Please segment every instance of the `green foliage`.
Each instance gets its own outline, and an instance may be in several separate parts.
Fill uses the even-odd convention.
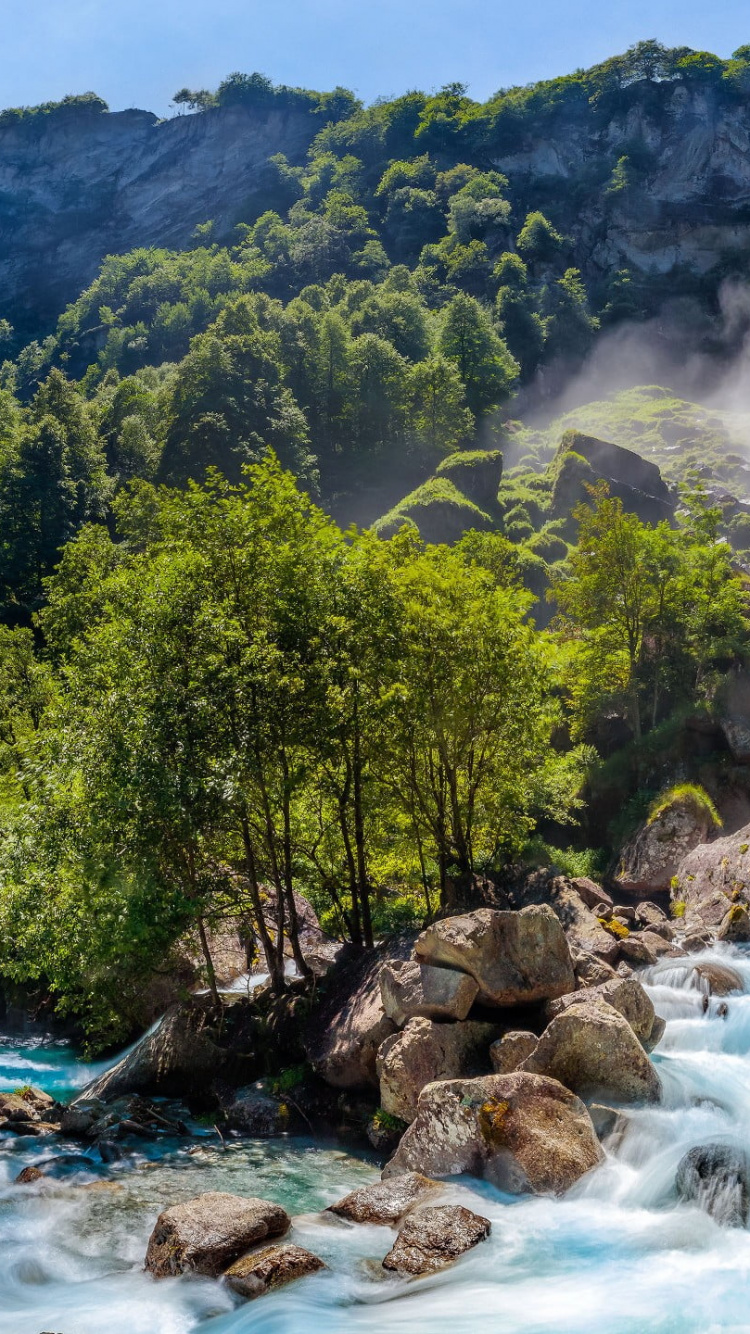
[[[699,784],[683,783],[670,788],[656,799],[649,810],[648,824],[652,824],[670,811],[680,808],[687,808],[700,819],[704,819],[715,828],[721,828],[723,822],[710,795]]]
[[[625,708],[638,742],[642,734],[644,704],[654,725],[658,719],[660,702],[666,694],[674,702],[712,696],[714,672],[746,651],[748,630],[743,584],[732,569],[730,548],[717,540],[721,512],[709,505],[703,489],[685,493],[685,513],[678,529],[663,522],[652,528],[624,511],[621,500],[610,496],[607,485],[601,482],[591,489],[591,503],[578,506],[573,515],[578,526],[578,544],[554,581],[554,597],[562,611],[561,630],[573,653],[570,693],[580,729],[606,703]]]
[[[78,1012],[96,1039],[116,1037],[143,982],[184,932],[233,914],[255,933],[277,989],[282,986],[285,939],[302,973],[295,894],[304,889],[330,905],[330,919],[357,944],[372,944],[375,932],[417,925],[441,902],[448,873],[493,865],[517,852],[542,811],[565,820],[576,807],[582,757],[553,752],[549,739],[560,718],[546,648],[526,620],[529,598],[518,586],[501,540],[426,548],[407,535],[385,543],[368,533],[342,533],[271,456],[234,486],[218,474],[181,492],[141,484],[122,493],[117,503],[118,543],[94,526],[67,544],[41,623],[54,657],[54,672],[35,663],[29,631],[8,631],[0,643],[8,685],[0,717],[0,772],[7,773],[5,837],[0,847],[0,969],[15,980],[45,977],[62,1007]]]
[[[560,873],[569,877],[586,877],[599,881],[606,872],[607,855],[606,850],[588,848],[578,849],[571,847],[564,849],[554,846],[537,835],[529,841],[522,854],[524,861],[536,866],[552,867]]]

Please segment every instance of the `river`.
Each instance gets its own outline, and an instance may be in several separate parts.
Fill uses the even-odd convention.
[[[714,1001],[707,1016],[683,962],[665,961],[648,975],[649,992],[668,1026],[654,1057],[666,1092],[662,1106],[631,1111],[625,1131],[607,1143],[607,1161],[561,1200],[534,1198],[514,1200],[479,1182],[455,1183],[449,1192],[492,1219],[492,1238],[436,1278],[407,1282],[384,1276],[379,1263],[393,1239],[389,1229],[322,1221],[316,1211],[354,1187],[378,1178],[374,1163],[333,1146],[299,1140],[233,1142],[224,1151],[208,1133],[191,1144],[161,1145],[108,1167],[77,1145],[0,1137],[0,1334],[192,1334],[391,1334],[473,1334],[480,1329],[505,1334],[712,1334],[716,1331],[750,1332],[750,1231],[721,1228],[696,1207],[675,1201],[674,1174],[681,1156],[693,1145],[720,1141],[750,1150],[750,994],[730,997],[728,1017],[720,1018]],[[155,1282],[141,1271],[147,1240],[160,1208],[212,1188],[273,1198],[297,1216],[293,1237],[323,1257],[329,1270],[250,1304],[238,1305],[220,1284],[194,1277]],[[64,1046],[0,1038],[0,1088],[32,1083],[57,1094],[83,1084],[93,1073]],[[31,1187],[11,1184],[22,1167],[62,1153],[73,1155],[56,1180]],[[750,993],[750,954],[724,946],[700,956],[733,963]]]

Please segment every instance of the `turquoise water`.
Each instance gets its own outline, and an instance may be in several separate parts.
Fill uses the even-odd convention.
[[[704,1014],[688,968],[670,963],[651,972],[648,986],[668,1029],[654,1057],[665,1085],[664,1106],[633,1111],[622,1134],[607,1144],[607,1161],[562,1200],[510,1200],[479,1183],[457,1183],[450,1192],[493,1220],[492,1238],[439,1277],[409,1282],[384,1277],[380,1262],[394,1235],[387,1229],[323,1221],[317,1211],[352,1187],[377,1178],[372,1162],[338,1149],[297,1140],[233,1143],[224,1152],[208,1139],[188,1149],[175,1143],[159,1159],[135,1156],[108,1169],[93,1154],[41,1188],[11,1185],[21,1166],[55,1153],[82,1154],[81,1145],[43,1147],[38,1141],[0,1139],[0,1334],[193,1334],[432,1334],[685,1334],[750,1331],[750,1232],[721,1229],[697,1208],[677,1203],[672,1183],[679,1158],[696,1143],[726,1141],[750,1148],[750,995],[730,998],[728,1018]],[[218,1282],[186,1278],[155,1283],[141,1271],[146,1242],[160,1208],[210,1188],[271,1197],[296,1214],[294,1236],[328,1262],[330,1270],[251,1304],[238,1305]],[[55,1091],[91,1077],[64,1046],[0,1044],[0,1077],[8,1087],[30,1081]],[[716,955],[738,966],[750,992],[750,959],[726,948]]]

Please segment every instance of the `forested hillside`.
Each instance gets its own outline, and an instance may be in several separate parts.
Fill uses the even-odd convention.
[[[743,321],[725,322],[724,294],[746,271],[750,47],[728,60],[648,42],[589,71],[474,103],[459,85],[362,107],[342,88],[326,95],[274,86],[260,76],[231,75],[216,92],[182,89],[174,103],[187,112],[162,125],[140,112],[112,116],[94,95],[0,115],[1,314],[0,505],[1,728],[0,973],[21,981],[41,980],[103,1040],[139,1022],[143,982],[186,932],[198,931],[213,986],[208,934],[227,914],[242,918],[280,988],[286,947],[302,970],[298,894],[312,898],[330,931],[362,947],[382,930],[429,916],[517,857],[559,859],[582,870],[610,865],[625,835],[678,777],[701,782],[716,801],[750,802],[721,725],[747,654],[746,586],[750,535],[742,422],[642,385],[539,425],[540,413],[576,375],[607,331],[645,324],[720,365],[742,344]],[[697,718],[710,740],[699,762],[684,737]]]

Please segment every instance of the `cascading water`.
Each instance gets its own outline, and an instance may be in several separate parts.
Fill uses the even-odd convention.
[[[726,1017],[713,999],[706,1014],[692,961],[666,960],[642,978],[668,1027],[654,1057],[665,1087],[662,1106],[628,1111],[606,1145],[607,1161],[562,1200],[531,1198],[513,1200],[480,1183],[458,1183],[450,1192],[492,1219],[492,1237],[452,1268],[431,1279],[408,1282],[384,1277],[379,1264],[394,1236],[388,1229],[323,1221],[315,1212],[354,1186],[377,1178],[374,1164],[329,1147],[299,1141],[235,1142],[224,1151],[207,1138],[188,1149],[175,1142],[106,1168],[78,1146],[9,1138],[0,1139],[0,1334],[188,1334],[199,1327],[207,1334],[418,1334],[473,1334],[479,1328],[522,1334],[705,1334],[750,1331],[750,1231],[721,1227],[696,1206],[677,1202],[674,1184],[678,1162],[693,1145],[724,1144],[750,1150],[750,994],[728,997]],[[238,1305],[219,1283],[193,1278],[154,1282],[141,1271],[147,1238],[160,1207],[212,1188],[275,1198],[297,1216],[295,1238],[326,1260],[329,1270],[248,1305]],[[64,1047],[0,1048],[0,1073],[5,1087],[29,1081],[58,1092],[91,1076],[91,1067],[73,1067]],[[47,1157],[69,1155],[56,1178],[31,1187],[11,1184],[21,1167]],[[750,993],[750,955],[724,947],[701,955],[699,960],[732,963]]]

